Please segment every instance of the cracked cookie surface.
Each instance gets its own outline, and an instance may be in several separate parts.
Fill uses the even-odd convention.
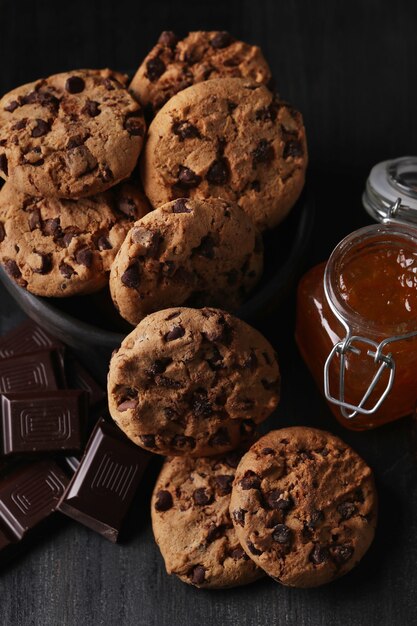
[[[195,200],[179,199],[155,209],[133,225],[118,253],[111,269],[110,284],[112,298],[121,315],[132,324],[136,324],[149,313],[169,307],[185,305],[202,306],[219,306],[230,311],[235,310],[245,299],[260,277],[262,270],[262,242],[252,222],[236,204],[213,198],[206,200]]]
[[[193,309],[184,307],[167,309],[147,316],[124,340],[111,359],[108,380],[109,412],[122,430],[137,444],[153,452],[165,455],[208,456],[232,450],[252,436],[256,425],[266,419],[276,407],[279,399],[280,374],[274,350],[259,332],[222,310],[209,308]]]
[[[340,439],[326,432],[306,427],[293,427],[270,432],[255,443],[242,459],[237,469],[232,491],[230,511],[239,540],[249,556],[271,576],[284,585],[299,587],[314,587],[331,581],[348,572],[360,561],[373,540],[377,518],[377,497],[372,472],[362,459]]]
[[[170,98],[183,89],[193,84],[212,79],[223,77],[237,77],[248,78],[256,82],[267,84],[271,78],[270,70],[259,47],[234,39],[229,33],[218,31],[198,31],[189,33],[184,39],[178,39],[172,31],[163,31],[157,43],[141,64],[131,82],[129,89],[140,103],[149,111],[153,113],[160,109]]]
[[[132,184],[121,184],[111,191],[75,201],[30,196],[18,191],[8,182],[0,189],[0,262],[14,281],[29,291],[39,296],[62,297],[98,291],[107,284],[110,267],[134,219],[140,216],[145,209],[139,193]],[[127,215],[126,206],[130,207],[131,217]]]
[[[300,195],[304,182],[307,159],[306,137],[301,114],[286,103],[277,99],[265,86],[239,78],[223,78],[197,84],[178,93],[160,110],[149,127],[147,142],[141,158],[142,178],[145,191],[154,208],[177,197],[204,198],[213,196],[237,202],[261,230],[274,227],[285,217]]]
[[[234,452],[220,457],[200,458],[175,457],[165,461],[155,486],[151,503],[152,522],[155,539],[161,551],[168,574],[176,574],[183,581],[201,588],[225,588],[248,584],[263,576],[264,572],[253,563],[240,545],[230,517],[229,508],[233,479],[241,454]]]
[[[129,176],[136,164],[143,142],[145,124],[141,108],[125,88],[126,79],[124,75],[107,70],[80,70],[58,74],[21,86],[6,94],[0,101],[0,175],[20,190],[28,194],[64,198],[79,198],[102,192]]]

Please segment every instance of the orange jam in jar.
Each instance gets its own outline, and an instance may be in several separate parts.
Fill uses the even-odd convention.
[[[298,288],[296,338],[300,351],[316,382],[323,391],[335,416],[343,425],[356,430],[373,428],[411,413],[417,402],[417,241],[416,212],[412,204],[417,205],[417,158],[410,169],[408,158],[380,164],[372,171],[364,197],[364,204],[369,212],[384,223],[366,227],[352,233],[338,244],[327,262],[312,268],[301,280]],[[399,191],[395,175],[390,184],[396,188],[384,196],[385,205],[380,212],[375,187],[380,191],[383,185],[370,186],[375,169],[385,166],[388,179],[394,163],[400,183],[412,181],[416,184],[409,197],[395,199]],[[370,198],[373,203],[371,210],[367,204]]]

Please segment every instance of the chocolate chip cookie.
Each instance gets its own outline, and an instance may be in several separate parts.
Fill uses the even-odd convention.
[[[239,540],[249,556],[270,575],[283,584],[296,587],[314,587],[331,581],[348,572],[360,561],[373,540],[377,518],[377,497],[372,472],[362,459],[340,439],[326,432],[306,427],[293,427],[271,432],[257,441],[242,459],[237,469],[231,499],[231,514]]]
[[[137,71],[129,87],[131,92],[146,109],[152,113],[160,109],[173,95],[192,84],[220,77],[238,77],[247,78],[260,83],[269,83],[271,76],[270,70],[259,47],[235,40],[228,32],[211,31],[207,32],[201,31],[189,33],[182,41],[172,32],[166,31],[161,34],[158,42],[145,59]]]
[[[240,454],[230,453],[226,456],[205,458],[174,457],[164,463],[154,489],[151,505],[152,520],[155,539],[161,551],[168,574],[176,574],[183,581],[201,588],[225,588],[248,584],[264,575],[263,570],[257,567],[240,545],[229,512],[230,496],[234,477]]]
[[[123,431],[137,444],[153,452],[165,455],[207,456],[228,451],[238,446],[241,441],[250,437],[256,425],[269,416],[278,404],[280,379],[278,364],[272,347],[260,333],[243,322],[219,309],[171,308],[148,315],[124,340],[111,359],[108,380],[109,409],[112,417]]]
[[[134,219],[138,216],[137,209],[131,219],[117,209],[126,197],[123,188],[75,201],[30,196],[15,190],[8,181],[0,191],[0,262],[11,277],[20,285],[36,295],[60,297],[97,291],[107,283],[110,267]]]
[[[306,138],[301,115],[287,104],[275,98],[265,86],[237,78],[222,78],[194,85],[174,96],[156,116],[150,126],[141,164],[144,189],[154,208],[177,197],[204,198],[215,196],[230,201],[236,201],[261,229],[274,227],[284,218],[296,201],[303,187],[307,160]]]
[[[250,219],[236,204],[213,198],[205,200],[178,199],[156,209],[134,224],[121,247],[112,266],[110,278],[110,287],[113,300],[121,315],[132,324],[136,324],[149,313],[168,307],[185,305],[202,306],[206,305],[217,306],[233,311],[240,305],[261,276],[262,268],[262,244],[260,236]]]
[[[49,197],[78,198],[102,192],[129,176],[136,164],[142,145],[145,132],[145,125],[141,108],[125,88],[126,76],[108,70],[79,70],[59,74],[21,86],[7,94],[0,100],[0,175],[11,182],[17,189],[32,195]]]

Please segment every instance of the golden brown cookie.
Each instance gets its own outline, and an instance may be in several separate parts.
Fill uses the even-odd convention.
[[[75,201],[30,196],[17,191],[8,181],[0,191],[0,262],[9,274],[20,286],[37,295],[58,297],[89,293],[100,290],[108,281],[110,267],[132,223],[142,206],[133,202],[134,210],[131,219],[117,209],[121,203],[126,203],[126,195],[122,188]],[[130,191],[128,197],[132,198]]]
[[[107,70],[80,70],[58,74],[17,88],[5,95],[0,101],[0,175],[21,191],[36,196],[67,198],[79,198],[102,192],[129,176],[136,164],[142,145],[145,132],[145,125],[141,108],[125,88],[126,76]]]
[[[233,311],[243,302],[259,279],[262,271],[262,241],[250,219],[236,204],[213,198],[205,200],[195,200],[179,199],[156,209],[134,224],[121,247],[111,268],[110,287],[113,300],[121,315],[132,324],[136,324],[149,313],[174,306],[189,305],[198,306],[211,305]]]
[[[297,587],[313,587],[327,583],[350,571],[362,558],[373,540],[377,518],[377,498],[372,471],[358,455],[340,439],[326,432],[306,427],[294,427],[273,431],[258,440],[243,457],[237,469],[232,492],[230,510],[239,541],[255,563],[282,584]]]
[[[301,115],[287,104],[275,98],[265,86],[237,78],[222,78],[194,85],[174,96],[158,113],[149,127],[148,137],[141,161],[144,189],[154,208],[178,197],[202,198],[217,197],[237,202],[261,230],[274,227],[285,217],[298,198],[303,187],[307,160],[306,137]]]
[[[123,341],[119,349],[112,355],[108,379],[109,412],[122,430],[137,444],[149,450],[163,455],[208,456],[231,450],[253,434],[255,426],[270,415],[278,404],[280,378],[278,364],[272,347],[260,333],[242,321],[219,309],[171,308],[148,315]]]
[[[260,83],[269,83],[271,76],[270,69],[259,48],[235,39],[227,32],[213,31],[202,31],[192,32],[180,41],[173,32],[165,31],[161,35],[156,45],[142,62],[129,87],[130,91],[145,108],[152,113],[160,109],[173,95],[192,84],[220,77],[238,77],[247,78]]]
[[[155,539],[161,551],[168,575],[174,573],[183,581],[201,588],[225,588],[248,584],[263,576],[264,572],[254,564],[239,544],[229,513],[230,495],[237,464],[241,455],[235,452],[221,457],[199,458],[175,457],[167,460],[164,464],[155,486],[151,504],[152,522]]]

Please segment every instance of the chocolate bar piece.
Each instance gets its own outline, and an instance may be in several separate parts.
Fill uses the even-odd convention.
[[[5,534],[6,542],[8,535],[18,541],[24,538],[28,532],[49,516],[55,509],[68,483],[68,479],[62,470],[50,459],[36,463],[29,464],[10,474],[0,483],[0,524]]]
[[[106,393],[103,388],[99,386],[99,385],[81,363],[73,358],[67,359],[66,370],[69,386],[72,388],[79,388],[85,390],[89,397],[89,403],[90,407],[96,406],[106,398]]]
[[[64,460],[66,465],[73,474],[78,468],[80,464],[80,458],[74,455],[68,455],[66,456],[65,456],[63,460]]]
[[[59,386],[59,381],[55,369],[56,365],[53,352],[47,351],[41,351],[5,359],[0,361],[0,393],[4,393],[25,391],[30,392],[48,390],[56,390]]]
[[[0,551],[1,551],[5,549],[15,542],[0,528]]]
[[[15,328],[0,338],[0,359],[10,358],[10,357],[27,353],[60,347],[62,344],[50,336],[40,326],[29,320]]]
[[[113,542],[117,541],[121,526],[149,459],[150,455],[134,444],[116,427],[101,418],[97,423],[80,464],[59,504],[58,509],[70,517],[94,530]]]
[[[81,449],[83,429],[87,418],[87,397],[84,391],[76,390],[60,390],[54,391],[23,393],[6,393],[1,396],[2,447],[4,455],[20,453],[47,452],[55,452]]]

